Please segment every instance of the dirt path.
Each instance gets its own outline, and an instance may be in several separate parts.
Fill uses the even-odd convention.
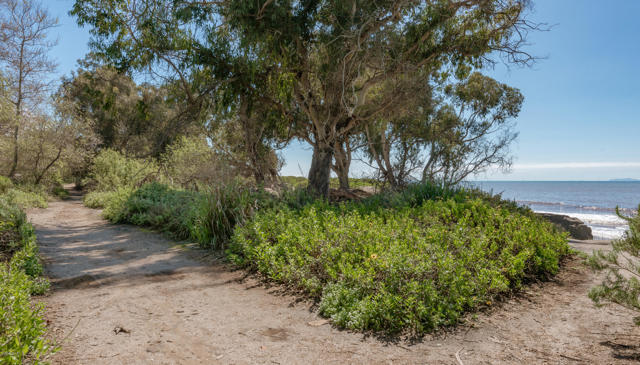
[[[29,217],[35,225],[53,288],[51,294],[44,298],[52,332],[59,339],[76,327],[61,351],[54,356],[53,364],[249,364],[253,363],[290,364],[364,363],[371,364],[433,363],[452,364],[514,364],[518,363],[581,364],[631,363],[640,356],[640,330],[631,324],[632,313],[616,307],[595,309],[585,294],[595,279],[575,262],[562,272],[557,281],[540,285],[486,313],[480,314],[471,326],[461,326],[455,331],[411,343],[403,341],[392,343],[318,324],[319,317],[311,310],[309,303],[297,303],[293,297],[278,294],[278,288],[268,289],[252,280],[242,280],[242,272],[234,271],[222,264],[201,259],[203,251],[181,248],[160,235],[130,226],[110,225],[100,218],[98,211],[84,208],[76,195],[72,200],[52,203],[48,209],[31,211]]]

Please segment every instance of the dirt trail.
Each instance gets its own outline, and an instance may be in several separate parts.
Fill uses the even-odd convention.
[[[28,215],[36,228],[47,270],[53,284],[52,293],[45,298],[50,328],[55,337],[62,338],[75,328],[62,350],[53,357],[53,364],[248,364],[256,363],[289,364],[365,363],[370,364],[436,363],[449,364],[505,364],[528,363],[570,364],[591,363],[598,364],[629,363],[640,358],[640,330],[631,323],[632,313],[617,307],[595,309],[586,294],[595,279],[575,262],[569,264],[556,281],[537,286],[486,313],[480,314],[471,326],[465,325],[447,333],[413,342],[401,341],[392,343],[318,324],[320,319],[309,304],[279,293],[277,288],[268,289],[250,279],[242,280],[243,274],[215,261],[203,259],[204,251],[182,248],[158,234],[130,226],[110,225],[100,218],[99,211],[84,208],[77,194],[71,200],[51,203],[49,209],[32,210]]]

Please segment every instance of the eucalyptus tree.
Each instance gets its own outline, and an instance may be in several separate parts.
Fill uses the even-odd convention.
[[[12,126],[13,156],[9,173],[9,177],[14,177],[19,161],[19,135],[21,128],[21,121],[25,110],[32,109],[45,98],[48,84],[47,76],[56,70],[56,63],[48,57],[48,52],[57,43],[48,39],[48,32],[58,24],[58,19],[51,16],[38,0],[0,0],[0,65],[8,80],[9,87],[11,91],[10,100],[14,107],[14,116]]]
[[[468,72],[469,67],[479,67],[486,63],[491,53],[502,52],[510,62],[527,62],[532,58],[521,49],[527,29],[536,28],[524,18],[528,0],[469,0],[463,1],[447,0],[425,1],[401,0],[377,1],[339,0],[311,1],[255,1],[232,0],[224,3],[224,14],[229,24],[240,32],[245,43],[260,45],[275,59],[283,78],[288,78],[296,105],[306,117],[296,132],[313,146],[313,154],[309,176],[309,187],[315,194],[326,195],[328,191],[329,175],[337,141],[382,114],[390,114],[403,103],[403,93],[386,93],[382,99],[370,97],[385,83],[396,78],[410,78],[419,73],[434,73],[447,68],[457,73]]]
[[[157,0],[124,1],[77,0],[72,13],[78,16],[79,23],[91,25],[95,48],[121,67],[141,67],[162,64],[166,74],[171,74],[184,85],[187,99],[195,99],[203,95],[215,96],[216,104],[226,112],[231,108],[238,110],[245,96],[279,112],[288,136],[304,140],[314,148],[309,177],[309,189],[316,194],[327,197],[330,173],[338,145],[381,115],[391,115],[403,104],[404,93],[384,93],[384,97],[371,97],[390,80],[448,71],[459,74],[468,73],[470,68],[483,66],[494,55],[503,54],[509,62],[528,62],[532,58],[521,49],[528,30],[537,27],[524,19],[529,0],[280,0],[161,1]]]
[[[514,129],[514,121],[519,113],[524,98],[518,90],[475,72],[462,80],[452,81],[414,97],[407,97],[404,112],[375,120],[365,126],[367,145],[365,155],[384,181],[392,187],[402,186],[411,180],[436,181],[446,185],[455,185],[470,176],[491,168],[508,168],[511,163],[509,148],[517,135]]]

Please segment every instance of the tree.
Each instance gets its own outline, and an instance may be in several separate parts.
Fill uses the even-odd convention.
[[[612,241],[612,250],[608,252],[600,250],[594,252],[589,258],[588,262],[595,271],[604,271],[606,275],[601,283],[589,291],[589,297],[599,306],[605,303],[615,303],[639,313],[640,311],[640,215],[628,217],[621,214],[618,208],[615,212],[630,225],[623,238]],[[640,326],[640,315],[633,320]],[[640,206],[636,212],[640,212]]]
[[[418,96],[408,97],[403,111],[388,118],[381,118],[365,126],[368,147],[365,151],[369,162],[373,162],[383,180],[392,187],[402,187],[410,180],[435,181],[448,186],[457,184],[469,176],[493,167],[507,169],[510,165],[509,146],[516,137],[513,121],[519,113],[523,98],[518,90],[475,72],[457,83],[447,83],[435,90],[425,89],[420,91],[410,86],[416,80],[402,86],[402,90],[412,90]]]
[[[57,18],[52,18],[37,0],[0,0],[0,64],[5,70],[11,91],[11,101],[14,107],[14,113],[15,117],[12,124],[13,156],[9,173],[9,177],[14,177],[19,163],[19,134],[23,116],[25,110],[34,108],[38,102],[42,100],[45,95],[48,84],[45,77],[56,69],[56,64],[48,57],[47,53],[56,43],[47,39],[47,32],[58,24]]]
[[[211,4],[193,4],[188,1],[174,1],[146,0],[137,2],[78,0],[72,10],[81,25],[91,24],[94,38],[93,47],[96,53],[119,70],[132,70],[145,71],[175,86],[174,93],[179,90],[185,103],[198,113],[210,136],[227,139],[212,142],[236,156],[235,160],[240,163],[244,159],[258,184],[273,181],[277,173],[277,160],[273,146],[287,142],[290,137],[279,121],[292,119],[285,115],[280,90],[281,80],[274,78],[271,65],[264,62],[264,53],[257,52],[258,48],[241,46],[235,34],[227,27],[222,27],[217,7]],[[227,144],[232,140],[239,148]],[[219,132],[220,127],[227,129]]]
[[[406,1],[402,0],[378,2],[364,1],[253,1],[232,0],[223,3],[223,13],[230,25],[239,31],[246,43],[260,46],[274,54],[281,73],[291,79],[295,106],[305,114],[306,122],[298,129],[297,133],[314,147],[309,177],[309,187],[312,192],[326,197],[328,191],[329,175],[337,143],[359,127],[375,119],[381,114],[390,113],[404,101],[400,95],[389,93],[374,103],[370,96],[387,81],[400,77],[409,78],[418,73],[430,74],[445,68],[456,70],[480,66],[487,61],[487,56],[494,51],[503,52],[514,62],[528,62],[531,57],[520,50],[526,29],[536,28],[523,19],[527,1]]]
[[[170,85],[159,87],[147,84],[137,85],[129,75],[118,72],[114,67],[97,65],[90,62],[82,62],[85,68],[81,68],[71,77],[64,80],[57,93],[59,113],[76,123],[84,126],[100,139],[100,143],[95,147],[103,149],[114,149],[125,154],[140,157],[159,157],[167,147],[183,134],[187,134],[195,130],[195,119],[178,99],[169,95]]]
[[[143,67],[161,64],[196,98],[200,95],[227,95],[223,98],[241,106],[243,96],[280,111],[291,135],[312,144],[313,154],[309,177],[309,189],[316,194],[327,197],[330,173],[337,147],[344,146],[349,137],[383,114],[390,115],[404,103],[403,94],[386,93],[374,102],[371,96],[390,80],[447,71],[462,73],[490,62],[489,55],[501,53],[511,62],[528,62],[533,58],[521,50],[527,30],[537,28],[523,18],[529,0],[437,0],[427,1],[391,0],[379,2],[356,0],[299,1],[245,0],[198,1],[178,0],[168,2],[149,0],[137,2],[77,0],[73,10],[80,23],[93,25],[94,46],[118,65],[125,67]],[[204,74],[208,82],[199,82]],[[277,90],[272,95],[264,90]]]

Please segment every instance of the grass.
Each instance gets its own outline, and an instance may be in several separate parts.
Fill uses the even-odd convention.
[[[41,363],[55,349],[45,337],[46,328],[42,315],[43,308],[41,304],[31,305],[31,295],[43,294],[48,288],[49,282],[40,277],[43,270],[39,259],[35,233],[33,227],[27,222],[25,214],[8,193],[0,196],[0,250],[2,254],[2,259],[0,263],[0,363],[5,364]]]
[[[90,193],[85,199],[85,205],[104,207],[104,217],[115,223],[126,223],[154,228],[163,232],[176,239],[189,239],[199,243],[202,247],[220,249],[227,243],[237,225],[244,223],[262,203],[269,200],[264,192],[252,191],[237,184],[232,184],[202,192],[173,189],[166,185],[158,183],[148,183],[135,190],[121,189],[114,192]]]
[[[308,184],[308,179],[304,177],[296,176],[282,176],[281,181],[286,184],[293,189],[306,187]],[[350,188],[354,189],[378,185],[375,179],[357,178],[350,178],[349,180]],[[337,178],[330,178],[330,188],[339,188],[339,182]]]

